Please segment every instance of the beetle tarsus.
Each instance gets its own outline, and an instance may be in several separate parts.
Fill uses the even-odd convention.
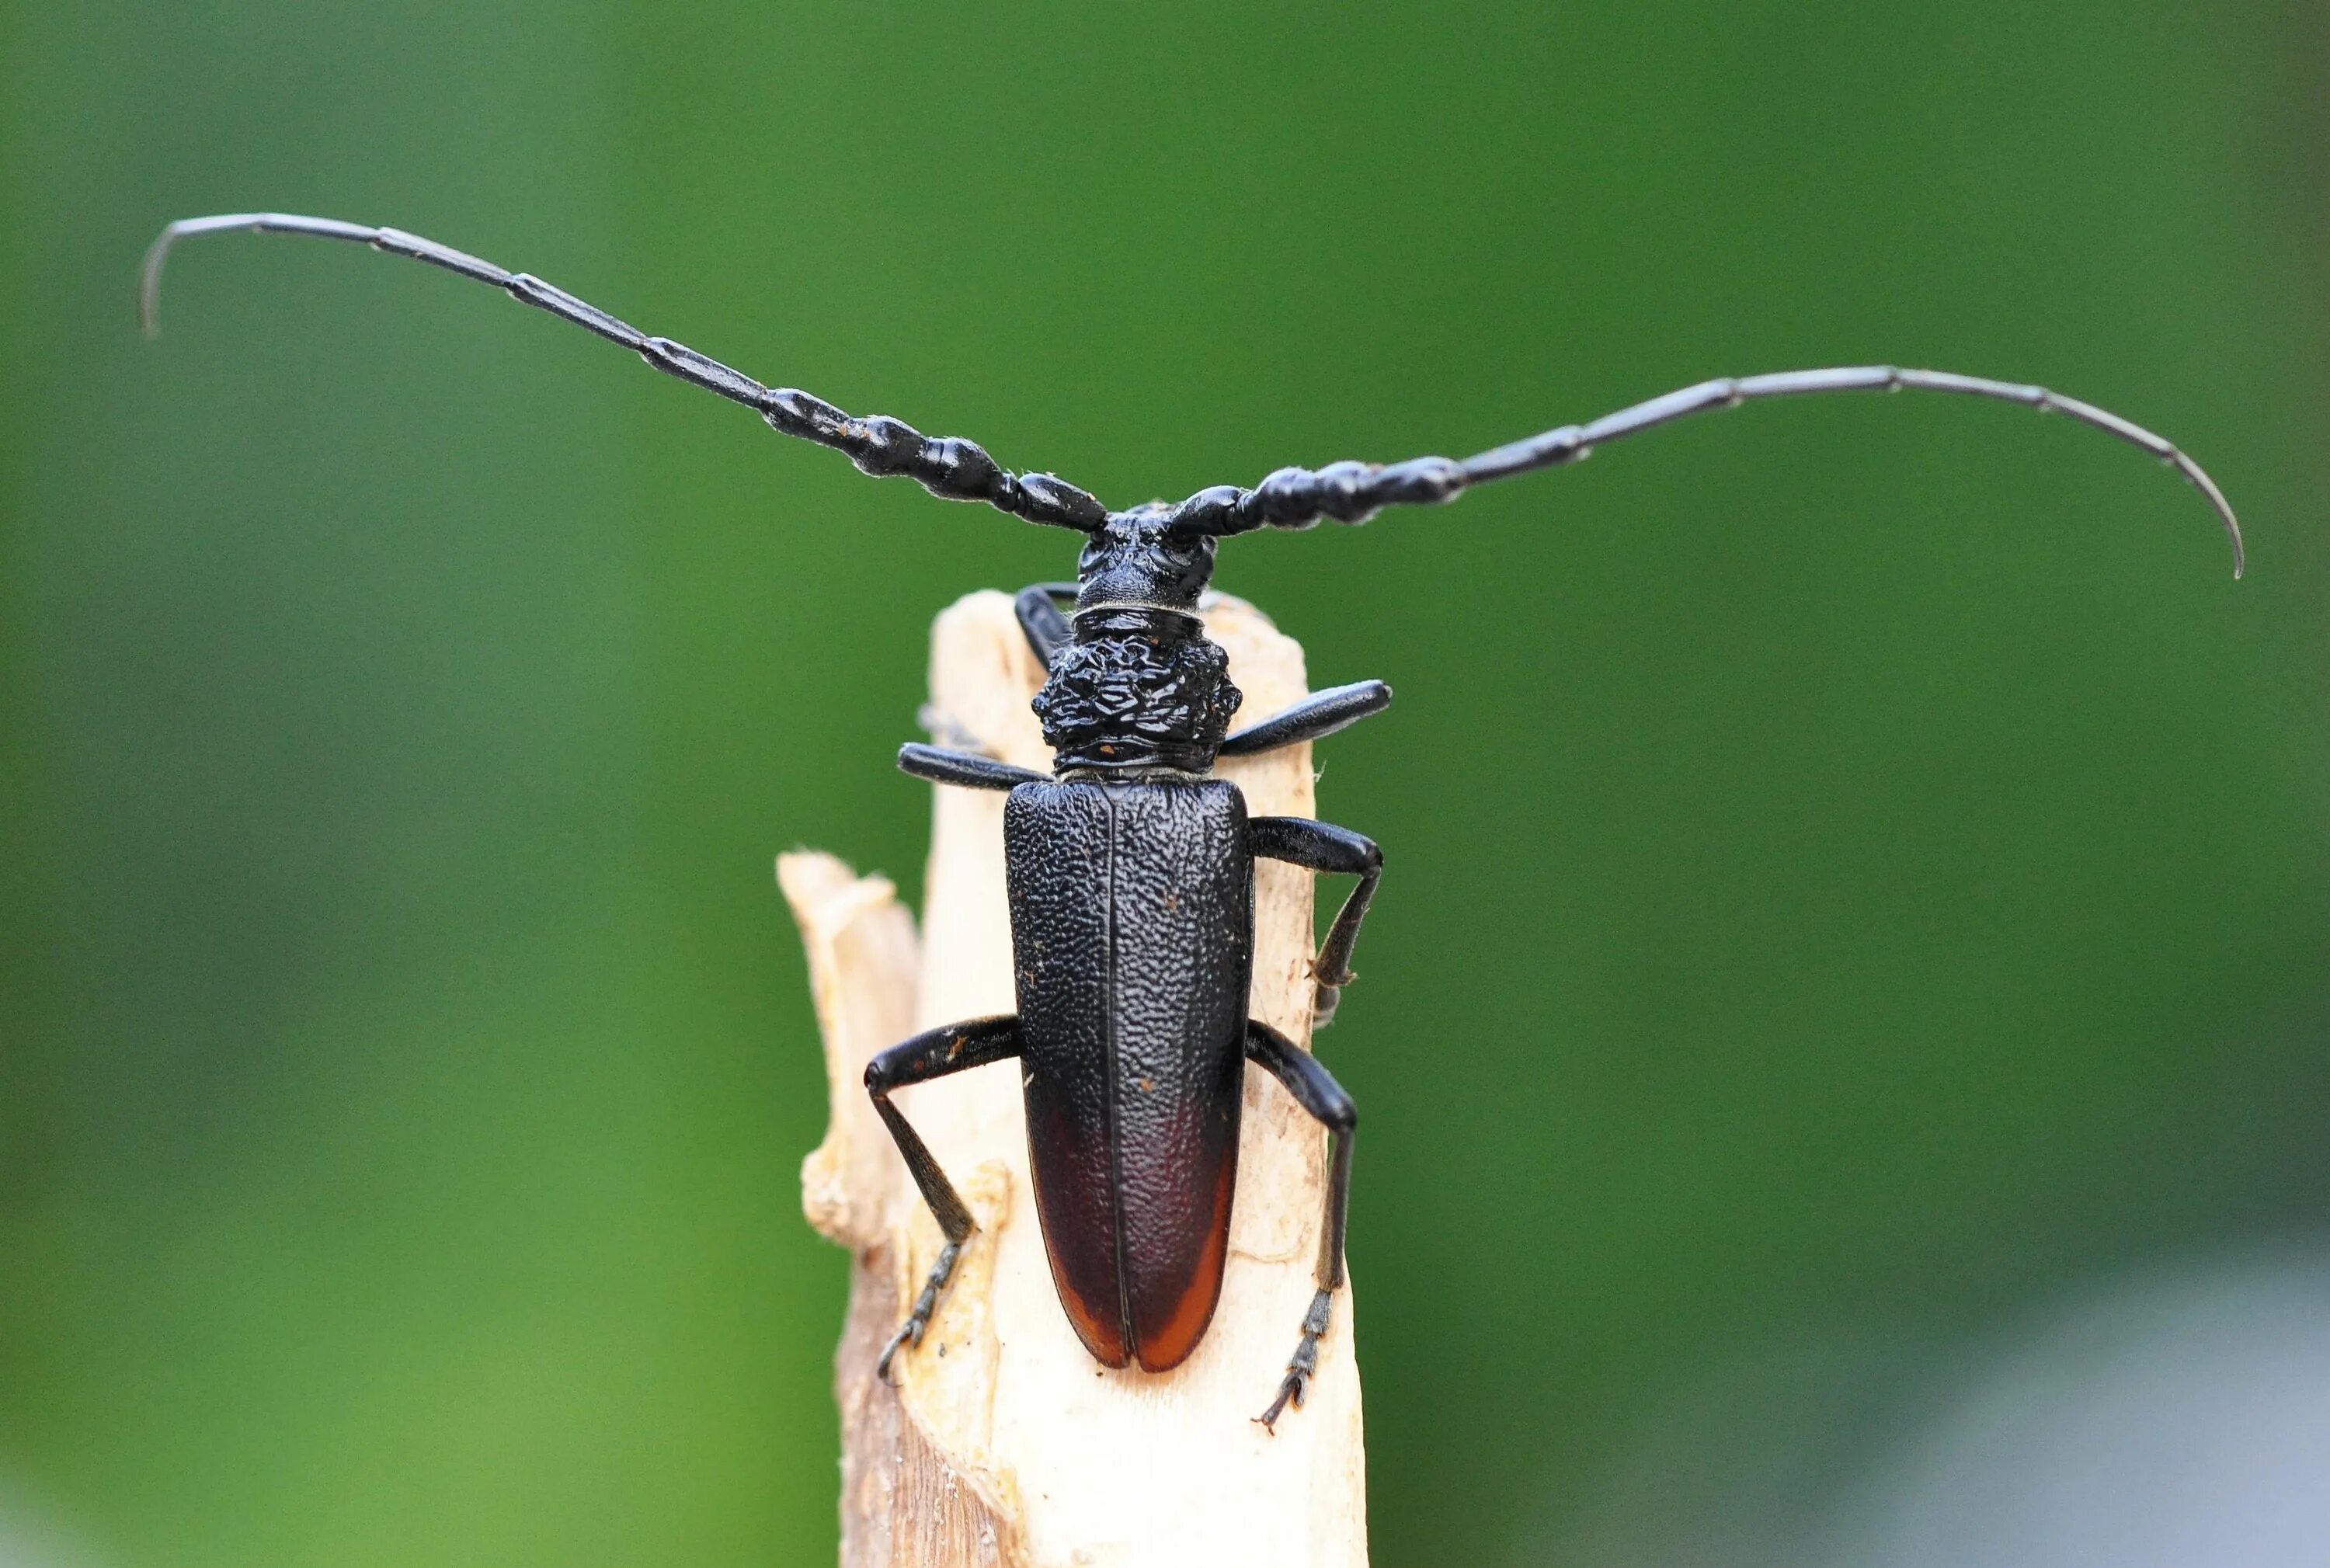
[[[1343,990],[1359,978],[1347,963],[1333,968],[1326,968],[1320,959],[1314,959],[1312,967],[1314,987],[1312,1017],[1312,1033],[1326,1027],[1334,1022]],[[1367,901],[1356,900],[1360,905],[1360,916],[1349,921],[1355,935],[1358,918],[1363,918]],[[1339,916],[1338,928],[1347,923]],[[1330,944],[1334,945],[1334,933],[1331,932]]]
[[[877,1361],[876,1370],[876,1377],[888,1382],[891,1364],[900,1346],[919,1347],[942,1290],[950,1280],[966,1243],[949,1243],[942,1247],[923,1288],[905,1320],[886,1346]]]
[[[1329,1327],[1333,1290],[1322,1289],[1317,1291],[1304,1319],[1301,1337],[1277,1393],[1266,1412],[1255,1419],[1274,1436],[1274,1423],[1290,1405],[1302,1408],[1310,1379],[1316,1374],[1319,1355],[1318,1344]]]
[[[1331,1148],[1325,1206],[1315,1281],[1318,1288],[1302,1325],[1302,1336],[1275,1400],[1258,1421],[1274,1433],[1274,1422],[1290,1404],[1300,1407],[1318,1365],[1318,1343],[1329,1327],[1334,1293],[1344,1283],[1344,1250],[1350,1176],[1357,1119],[1356,1106],[1321,1063],[1259,1020],[1248,1021],[1247,1057],[1279,1080],[1302,1108],[1330,1129]],[[1350,978],[1346,966],[1338,966],[1345,981]]]

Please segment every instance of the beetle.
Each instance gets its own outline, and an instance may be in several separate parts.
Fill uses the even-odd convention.
[[[173,222],[147,251],[140,281],[140,320],[155,333],[165,260],[181,239],[234,229],[338,240],[421,260],[480,282],[638,354],[652,367],[752,409],[777,431],[840,450],[868,476],[910,477],[941,498],[976,503],[1084,535],[1076,582],[1037,584],[1017,596],[1018,621],[1047,676],[1033,704],[1056,761],[1048,777],[973,751],[908,743],[900,768],[940,785],[1006,791],[1004,829],[1018,1011],[934,1028],[876,1054],[865,1072],[867,1091],[945,1238],[923,1287],[876,1364],[885,1377],[900,1349],[917,1346],[975,1226],[967,1206],[891,1097],[895,1090],[1007,1059],[1020,1062],[1037,1211],[1060,1302],[1079,1339],[1100,1364],[1163,1372],[1185,1360],[1205,1335],[1224,1281],[1246,1063],[1269,1072],[1331,1135],[1331,1151],[1312,1301],[1263,1425],[1302,1402],[1340,1285],[1356,1109],[1316,1058],[1246,1012],[1254,949],[1254,864],[1259,857],[1358,878],[1313,960],[1315,1025],[1331,1021],[1384,863],[1364,836],[1310,818],[1249,817],[1237,787],[1211,774],[1216,759],[1316,741],[1384,709],[1392,693],[1378,680],[1324,690],[1260,723],[1230,732],[1240,697],[1198,613],[1221,539],[1261,529],[1364,523],[1386,505],[1447,503],[1473,486],[1584,459],[1597,446],[1690,416],[1766,398],[1861,391],[1927,391],[1995,399],[2070,416],[2154,454],[2202,492],[2228,536],[2238,579],[2244,552],[2236,515],[2211,477],[2171,442],[2102,408],[2028,385],[1930,370],[1862,365],[1715,379],[1455,461],[1443,458],[1277,469],[1252,488],[1224,485],[1121,511],[1048,473],[1013,474],[971,440],[927,437],[890,416],[855,417],[802,391],[772,387],[681,344],[649,335],[555,287],[403,231],[287,213],[237,213]]]

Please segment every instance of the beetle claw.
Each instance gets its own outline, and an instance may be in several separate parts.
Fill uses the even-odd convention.
[[[1274,1437],[1274,1423],[1290,1403],[1299,1409],[1302,1404],[1306,1384],[1306,1374],[1291,1372],[1282,1384],[1275,1398],[1265,1412],[1254,1419],[1264,1427],[1266,1431]]]

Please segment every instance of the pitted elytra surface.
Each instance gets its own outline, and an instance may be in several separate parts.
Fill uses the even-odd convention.
[[[1189,785],[1028,782],[1010,792],[1004,817],[1031,1168],[1053,1273],[1074,1325],[1096,1358],[1114,1367],[1134,1358],[1152,1371],[1176,1365],[1197,1345],[1219,1294],[1234,1188],[1253,945],[1253,872],[1244,798],[1233,784],[1208,779]]]

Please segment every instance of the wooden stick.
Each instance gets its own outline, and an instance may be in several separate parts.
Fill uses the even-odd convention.
[[[1360,1568],[1366,1561],[1362,1430],[1350,1291],[1340,1292],[1306,1405],[1282,1417],[1274,1437],[1253,1420],[1274,1393],[1308,1304],[1323,1198],[1325,1134],[1264,1074],[1249,1069],[1229,1266],[1220,1308],[1192,1358],[1164,1375],[1100,1368],[1075,1339],[1056,1299],[1029,1193],[1018,1076],[1007,1063],[902,1091],[897,1100],[975,1211],[980,1227],[921,1347],[899,1354],[895,1388],[875,1380],[873,1361],[933,1259],[941,1239],[861,1087],[867,1059],[921,1027],[1015,1008],[998,793],[937,789],[923,942],[889,883],[808,851],[780,857],[778,877],[802,930],[832,1094],[829,1135],[803,1164],[803,1205],[812,1225],[855,1253],[851,1305],[835,1369],[843,1433],[843,1568]],[[933,626],[931,722],[949,744],[972,735],[1009,761],[1047,771],[1050,760],[1027,704],[1042,679],[1004,595],[982,591],[949,608]],[[1258,869],[1253,1014],[1307,1043],[1313,949],[1311,874],[1266,862]],[[1301,649],[1248,605],[1217,595],[1206,617],[1246,697],[1241,722],[1269,716],[1306,693]],[[1308,747],[1223,763],[1257,816],[1313,813]]]

